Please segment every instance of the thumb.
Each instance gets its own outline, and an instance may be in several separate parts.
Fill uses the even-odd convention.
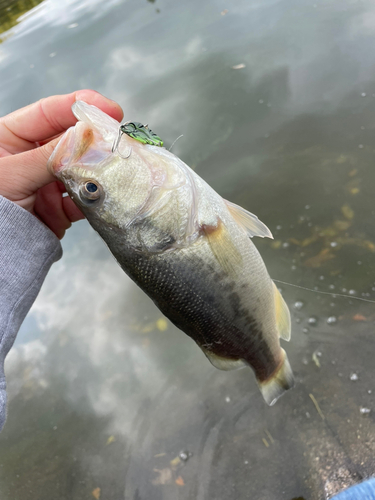
[[[12,201],[19,201],[33,194],[40,188],[56,180],[56,178],[48,171],[46,166],[49,158],[61,137],[57,137],[44,145],[25,152],[0,158],[0,194]]]

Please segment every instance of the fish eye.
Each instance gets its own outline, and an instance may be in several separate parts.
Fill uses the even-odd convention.
[[[80,191],[80,192],[82,196],[86,201],[91,200],[89,201],[94,201],[99,199],[101,195],[101,191],[100,187],[97,182],[96,182],[92,180],[88,180],[81,186]]]
[[[94,193],[98,190],[98,186],[95,183],[91,182],[87,182],[85,186],[86,190],[90,193]]]

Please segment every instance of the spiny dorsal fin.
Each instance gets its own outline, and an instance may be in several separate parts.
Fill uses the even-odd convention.
[[[289,309],[283,298],[281,294],[273,282],[274,289],[274,293],[276,314],[276,321],[279,335],[283,340],[289,341],[291,336],[291,321]]]
[[[239,225],[244,228],[250,238],[251,237],[257,236],[262,238],[267,237],[273,239],[273,235],[269,229],[264,223],[259,220],[257,216],[251,213],[239,206],[231,202],[224,200],[224,201],[232,216]]]

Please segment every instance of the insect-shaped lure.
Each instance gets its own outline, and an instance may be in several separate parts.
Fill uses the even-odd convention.
[[[112,152],[115,152],[117,149],[118,154],[123,158],[128,158],[131,153],[131,148],[128,156],[124,157],[118,150],[118,146],[120,141],[123,134],[126,134],[136,140],[144,144],[148,144],[161,147],[163,146],[163,142],[160,137],[155,134],[152,130],[148,128],[148,124],[144,125],[139,122],[133,122],[129,121],[120,125],[118,136],[114,143],[112,147]]]

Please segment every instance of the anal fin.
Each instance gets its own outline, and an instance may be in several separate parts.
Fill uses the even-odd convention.
[[[248,365],[241,359],[231,359],[218,356],[201,346],[200,346],[202,350],[212,365],[218,369],[226,371],[234,370],[242,368]]]

